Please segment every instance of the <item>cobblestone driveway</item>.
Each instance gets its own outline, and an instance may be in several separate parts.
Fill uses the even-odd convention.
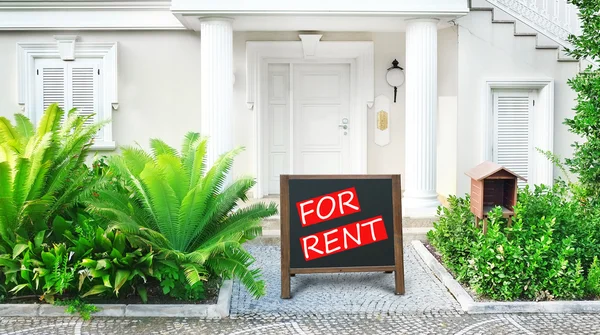
[[[105,318],[97,317],[90,321],[83,321],[78,318],[0,318],[0,334],[16,335],[63,334],[75,335],[96,334],[118,335],[131,334],[169,334],[186,335],[197,334],[262,335],[279,334],[302,335],[331,334],[419,334],[487,335],[502,334],[544,335],[549,334],[600,334],[600,314],[561,315],[557,314],[467,315],[461,312],[459,306],[440,283],[429,273],[411,246],[405,246],[406,296],[393,295],[393,275],[384,273],[303,275],[292,278],[292,300],[279,300],[279,248],[274,246],[250,246],[250,250],[257,257],[257,265],[263,268],[268,287],[268,295],[259,301],[253,300],[239,284],[235,282],[232,303],[232,318],[217,320],[155,318]]]
[[[457,315],[462,312],[459,305],[446,289],[428,270],[411,245],[405,245],[405,282],[406,294],[402,296],[394,295],[394,275],[383,273],[345,273],[297,275],[291,279],[292,299],[280,299],[280,250],[278,246],[252,246],[248,248],[256,258],[256,265],[263,269],[263,275],[267,283],[267,296],[257,300],[253,299],[238,281],[234,284],[231,311],[232,317],[243,316],[260,316],[275,315],[280,316],[342,314],[382,314],[389,315],[402,314]]]
[[[182,319],[160,319],[154,318],[126,319],[96,318],[91,321],[84,322],[76,318],[3,318],[0,322],[0,334],[22,334],[26,335],[53,334],[85,335],[90,334],[122,335],[127,334],[170,334],[185,335],[200,334],[257,335],[286,334],[293,335],[346,334],[350,335],[369,334],[416,334],[420,335],[433,334],[471,335],[480,334],[490,335],[501,334],[537,335],[562,334],[584,335],[589,334],[600,334],[600,315],[547,315],[467,315],[445,316],[401,315],[381,317],[367,316],[333,315],[317,317],[299,316],[290,318],[284,317],[244,318],[216,320]]]

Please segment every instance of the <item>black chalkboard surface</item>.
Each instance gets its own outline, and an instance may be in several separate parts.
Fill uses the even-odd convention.
[[[404,294],[401,210],[401,196],[400,175],[341,175],[337,176],[281,175],[281,231],[282,271],[282,298],[290,298],[290,275],[330,272],[341,272],[394,271],[396,276],[396,294]]]

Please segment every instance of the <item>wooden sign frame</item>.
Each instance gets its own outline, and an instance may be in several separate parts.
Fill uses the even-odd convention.
[[[326,273],[353,272],[395,272],[395,294],[401,295],[405,293],[403,249],[402,220],[401,187],[401,175],[281,175],[280,180],[280,200],[281,234],[281,298],[288,299],[291,297],[291,277],[297,274]],[[393,224],[394,230],[393,234],[394,254],[394,259],[395,265],[389,266],[332,267],[304,268],[291,268],[290,263],[290,222],[289,181],[295,179],[309,180],[330,179],[342,179],[346,180],[359,179],[389,179],[392,183],[392,194]]]

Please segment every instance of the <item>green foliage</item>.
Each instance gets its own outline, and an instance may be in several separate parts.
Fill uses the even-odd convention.
[[[180,300],[188,300],[193,301],[202,300],[205,298],[204,281],[199,281],[193,284],[193,285],[188,282],[180,267],[175,262],[167,260],[159,261],[155,272],[155,276],[160,283],[162,290],[165,295],[169,295]]]
[[[439,221],[434,224],[434,229],[427,234],[429,240],[442,255],[443,260],[451,269],[456,270],[460,269],[461,264],[465,264],[469,258],[470,254],[471,245],[475,239],[476,231],[474,227],[475,219],[470,210],[470,197],[461,198],[454,196],[450,196],[448,200],[449,204],[448,208],[439,206],[438,211]],[[462,280],[464,275],[462,272],[456,272],[457,280]]]
[[[253,178],[242,177],[225,186],[226,177],[239,150],[234,150],[224,154],[209,168],[205,166],[207,141],[195,133],[189,133],[184,138],[181,154],[163,142],[156,139],[151,140],[152,154],[136,148],[123,148],[121,156],[110,157],[108,178],[114,177],[125,181],[124,186],[130,193],[124,193],[117,189],[102,189],[97,191],[97,196],[89,198],[88,205],[91,211],[106,218],[110,224],[110,229],[123,231],[137,246],[150,247],[160,252],[162,257],[177,263],[191,287],[212,275],[228,278],[234,276],[240,279],[253,295],[258,297],[264,295],[264,285],[258,269],[250,269],[254,258],[242,248],[242,243],[259,235],[261,231],[260,220],[276,213],[276,205],[257,204],[244,208],[238,208],[239,201],[247,201],[246,193],[256,184]]]
[[[593,296],[600,297],[600,263],[597,256],[595,256],[593,261],[588,272],[586,283],[586,289],[588,294]]]
[[[40,231],[49,229],[49,224],[55,217],[76,206],[78,198],[95,184],[84,164],[85,157],[93,141],[94,136],[104,124],[84,125],[91,116],[81,117],[72,109],[66,116],[65,122],[61,123],[64,112],[54,103],[46,110],[35,132],[32,122],[22,114],[16,114],[14,126],[7,118],[0,117],[0,252],[5,252],[13,248],[19,238],[28,239],[34,236]]]
[[[206,141],[193,132],[186,136],[180,153],[159,140],[151,140],[152,154],[133,148],[125,148],[120,156],[97,159],[89,169],[84,163],[95,134],[104,124],[86,125],[89,116],[81,117],[73,110],[66,115],[55,103],[47,109],[37,128],[24,115],[16,114],[14,124],[0,117],[0,300],[33,294],[52,304],[56,299],[77,298],[69,303],[69,310],[88,318],[95,308],[78,300],[92,296],[117,297],[138,294],[144,303],[157,286],[164,294],[182,300],[201,300],[205,298],[204,281],[209,279],[238,277],[254,296],[263,296],[265,288],[258,269],[251,269],[254,258],[242,248],[242,244],[260,234],[260,220],[276,213],[275,205],[259,204],[240,209],[238,203],[247,200],[246,193],[255,184],[252,178],[241,178],[225,186],[226,178],[238,149],[225,154],[211,167],[205,167]]]
[[[583,138],[583,142],[576,142],[572,145],[574,149],[573,158],[565,160],[573,173],[578,173],[581,182],[585,188],[597,198],[600,194],[600,98],[600,68],[590,66],[567,82],[578,95],[573,119],[566,119],[564,123],[568,126],[570,131]],[[568,53],[578,59],[585,59],[596,62],[600,61],[600,45],[598,41],[598,32],[600,28],[600,2],[593,0],[569,0],[579,8],[579,15],[582,25],[582,34],[578,36],[570,36],[569,41],[575,46]]]
[[[79,299],[71,299],[73,300],[60,301],[56,301],[54,305],[61,305],[68,306],[65,308],[65,312],[72,314],[78,313],[83,320],[90,320],[91,314],[100,311],[95,305],[85,303]]]
[[[551,188],[537,185],[533,191],[527,188],[519,192],[519,199],[510,228],[499,207],[489,213],[487,235],[473,228],[473,216],[469,211],[469,198],[450,198],[450,208],[442,210],[439,222],[434,225],[435,229],[428,234],[430,241],[442,255],[445,264],[457,275],[458,279],[469,284],[478,294],[497,300],[509,300],[524,299],[531,300],[580,299],[590,295],[597,296],[598,292],[593,290],[600,274],[593,262],[595,256],[600,254],[599,244],[600,234],[600,208],[589,205],[581,195],[583,191],[576,185],[568,186],[559,181]]]
[[[154,252],[132,247],[121,232],[106,231],[89,218],[80,215],[78,223],[57,217],[54,222],[62,222],[62,243],[47,244],[46,240],[51,236],[42,230],[33,241],[25,241],[17,244],[12,254],[0,254],[0,270],[4,273],[6,286],[10,288],[9,292],[16,295],[25,290],[38,295],[51,304],[57,295],[76,292],[83,298],[99,294],[118,296],[120,291],[135,292],[138,287],[144,284],[153,273]]]

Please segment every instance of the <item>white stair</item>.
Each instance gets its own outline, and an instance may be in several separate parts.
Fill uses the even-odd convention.
[[[514,17],[514,16],[485,0],[470,0],[471,12],[482,12],[489,13],[491,17],[491,22],[496,25],[506,25],[515,37],[525,40],[530,39],[537,50],[555,52],[557,62],[578,62],[579,61],[567,55],[563,47],[569,43],[565,41],[561,45],[553,39],[532,28],[533,24],[528,24]]]

